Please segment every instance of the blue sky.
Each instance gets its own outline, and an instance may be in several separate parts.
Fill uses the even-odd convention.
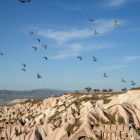
[[[6,89],[21,90],[42,88],[46,88],[76,90],[81,90],[88,86],[101,89],[106,88],[111,88],[115,90],[120,90],[125,87],[129,89],[131,86],[131,79],[137,83],[136,87],[140,85],[139,75],[140,63],[140,46],[139,48],[140,40],[139,38],[140,34],[140,20],[139,16],[140,10],[140,0],[63,0],[32,0],[28,3],[21,3],[17,0],[3,0],[0,5],[0,52],[4,53],[3,57],[0,54],[0,89]],[[113,27],[116,19],[120,25],[120,27],[116,29]],[[27,63],[26,72],[22,71],[22,63]],[[93,62],[92,56],[95,56],[98,60],[97,62]],[[41,79],[35,78],[38,72],[42,77]],[[38,48],[36,52],[31,48],[36,45]],[[99,32],[99,36],[94,34],[95,28]],[[45,50],[41,45],[47,44],[48,48]],[[76,56],[82,56],[83,60],[81,62]],[[103,78],[104,71],[108,76],[108,78]],[[121,78],[125,79],[128,83],[122,83]],[[89,17],[94,18],[93,22],[88,21]],[[29,35],[29,31],[33,31],[33,35]],[[36,40],[38,38],[42,39],[40,43]],[[48,56],[48,60],[43,59],[44,56]]]

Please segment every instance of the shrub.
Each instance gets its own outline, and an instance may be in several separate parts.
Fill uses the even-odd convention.
[[[87,87],[84,89],[88,92],[90,92],[92,89],[93,88]]]
[[[69,136],[74,133],[73,130],[73,129],[76,125],[78,130],[79,126],[80,128],[81,123],[79,119],[77,117],[74,124],[69,124],[68,128],[67,126],[67,130],[68,136]]]
[[[118,120],[119,124],[125,124],[124,118],[121,116],[119,116]]]
[[[140,137],[140,130],[136,130],[136,132]]]
[[[103,98],[104,104],[106,104],[110,102],[111,100],[112,99]]]
[[[109,119],[111,123],[115,124],[116,122],[115,115],[107,114],[107,118]]]

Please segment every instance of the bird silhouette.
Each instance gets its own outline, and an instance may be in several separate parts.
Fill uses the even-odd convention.
[[[78,56],[76,57],[82,61],[82,57],[80,56]]]
[[[26,72],[26,69],[24,68],[22,69],[20,69]]]
[[[133,81],[131,81],[131,85],[135,85],[137,84]]]
[[[37,39],[40,44],[41,40],[39,39]]]
[[[37,78],[42,78],[38,72],[37,74]]]
[[[30,0],[18,0],[23,3],[32,1]]]
[[[33,32],[31,31],[28,32],[30,33],[28,34],[33,35]]]
[[[126,82],[122,77],[121,81],[122,79],[122,82],[126,83]]]
[[[117,20],[115,20],[114,28],[116,28],[120,27],[120,26]]]
[[[32,47],[36,52],[37,48],[36,46],[35,46]]]
[[[97,35],[99,34],[96,29],[95,31],[94,29],[94,34]]]
[[[22,65],[25,69],[26,65],[25,62],[24,64],[23,62]]]
[[[4,55],[1,51],[0,54],[0,55]]]
[[[42,57],[46,60],[49,58],[46,57]]]
[[[43,46],[46,50],[47,49],[47,45],[42,45],[42,48]]]
[[[89,18],[89,21],[93,22],[95,20],[93,18]]]
[[[108,77],[105,72],[103,76],[104,77]]]
[[[97,60],[93,55],[93,61],[97,61]]]

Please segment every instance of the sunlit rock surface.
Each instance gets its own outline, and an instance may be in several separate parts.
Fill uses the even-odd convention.
[[[132,90],[125,93],[78,93],[66,94],[62,96],[56,96],[45,99],[25,100],[25,101],[10,107],[2,107],[0,110],[0,138],[12,140],[94,140],[101,140],[99,139],[112,140],[122,139],[125,140],[129,139],[132,140],[139,140],[140,138],[138,134],[140,134],[140,90]]]

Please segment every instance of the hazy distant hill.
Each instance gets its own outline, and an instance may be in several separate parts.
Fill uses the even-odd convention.
[[[6,90],[0,90],[0,100],[4,100],[7,101],[16,99],[31,98],[45,98],[56,95],[64,94],[66,91],[62,90],[50,89],[37,89],[33,90],[28,90],[22,91]]]

